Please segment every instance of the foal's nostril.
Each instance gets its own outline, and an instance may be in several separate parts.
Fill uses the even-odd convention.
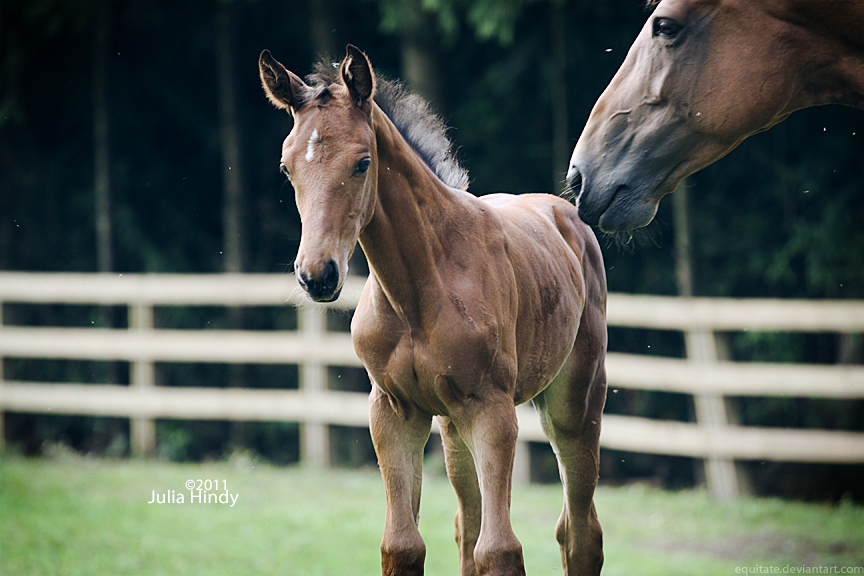
[[[332,258],[326,263],[319,282],[328,286],[332,286],[334,290],[337,283],[338,283],[339,273],[337,264]]]
[[[297,269],[297,277],[300,284],[307,292],[313,300],[321,302],[327,302],[335,300],[339,295],[338,287],[339,283],[339,268],[334,260],[330,259],[325,264],[319,276],[315,279],[302,270]]]
[[[305,289],[307,288],[307,279],[303,271],[295,266],[296,277],[301,287]]]

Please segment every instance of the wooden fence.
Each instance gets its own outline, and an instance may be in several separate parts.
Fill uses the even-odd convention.
[[[310,305],[299,292],[293,277],[278,275],[157,275],[0,273],[0,358],[30,358],[114,360],[130,362],[130,386],[27,382],[0,379],[0,411],[129,417],[133,453],[147,453],[155,446],[154,418],[168,418],[261,421],[295,421],[301,423],[301,459],[314,465],[328,465],[329,425],[367,426],[368,402],[365,394],[327,390],[327,366],[361,366],[347,333],[326,331],[325,309],[355,307],[364,279],[350,278],[337,304]],[[790,396],[847,399],[864,398],[864,365],[803,365],[730,362],[717,357],[716,333],[743,330],[864,333],[864,301],[797,301],[682,298],[609,294],[608,325],[684,332],[687,359],[610,353],[606,362],[610,387],[684,393],[694,396],[697,423],[605,414],[600,445],[617,450],[704,458],[709,489],[717,497],[732,497],[738,493],[735,460],[864,463],[864,433],[857,432],[741,426],[731,423],[724,398],[732,396]],[[295,390],[229,389],[156,386],[153,365],[160,362],[298,364],[301,388]],[[298,331],[184,330],[156,329],[153,324],[154,306],[262,306],[285,305],[298,306]],[[122,305],[128,307],[128,329],[44,327],[3,325],[2,303]],[[517,476],[526,478],[528,441],[546,441],[537,416],[528,404],[518,408],[520,427]]]

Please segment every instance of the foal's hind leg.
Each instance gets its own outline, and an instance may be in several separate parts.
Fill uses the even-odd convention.
[[[445,455],[445,460],[448,476],[456,494],[458,502],[458,508],[455,519],[456,541],[459,548],[459,576],[477,576],[477,570],[474,560],[474,551],[481,527],[481,494],[472,454],[449,418],[438,417]]]
[[[602,365],[581,365],[572,358],[557,379],[542,395],[535,398],[535,404],[540,411],[544,429],[555,450],[564,491],[564,507],[556,528],[556,537],[560,545],[565,576],[597,576],[603,565],[602,532],[593,501],[599,470],[599,448],[600,418],[606,394],[605,372]]]
[[[385,486],[386,502],[385,529],[381,544],[382,572],[384,576],[419,576],[423,574],[426,548],[418,529],[423,449],[428,439],[431,427],[431,417],[408,405],[391,400],[374,382],[370,398],[370,429]]]

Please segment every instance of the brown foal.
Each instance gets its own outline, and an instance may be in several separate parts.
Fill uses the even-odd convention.
[[[478,198],[466,192],[467,176],[453,160],[443,126],[426,111],[425,104],[393,83],[377,81],[366,56],[351,45],[340,67],[303,81],[265,52],[260,57],[260,73],[267,95],[276,106],[290,110],[295,123],[282,148],[281,166],[293,183],[302,224],[301,242],[295,264],[297,279],[316,302],[338,298],[349,259],[359,240],[372,270],[351,324],[353,342],[371,378],[370,428],[386,490],[386,518],[381,550],[384,575],[422,575],[426,548],[418,530],[423,454],[434,416],[439,420],[448,474],[460,503],[455,520],[461,575],[524,575],[521,546],[510,524],[511,477],[517,434],[516,405],[533,399],[558,458],[566,499],[556,531],[566,575],[598,574],[602,565],[602,533],[592,501],[598,473],[600,419],[605,400],[606,284],[601,254],[594,236],[569,203],[552,195],[495,195]]]

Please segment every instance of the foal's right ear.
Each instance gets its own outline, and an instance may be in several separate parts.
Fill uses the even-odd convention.
[[[348,89],[353,101],[359,106],[370,99],[373,94],[375,81],[370,62],[364,53],[354,46],[349,44],[346,48],[346,55],[340,67],[340,71],[344,84]]]
[[[264,50],[261,54],[259,60],[259,70],[262,83],[268,98],[276,107],[284,109],[297,110],[305,103],[309,88],[300,78],[285,68],[281,63],[274,59],[268,50]]]

